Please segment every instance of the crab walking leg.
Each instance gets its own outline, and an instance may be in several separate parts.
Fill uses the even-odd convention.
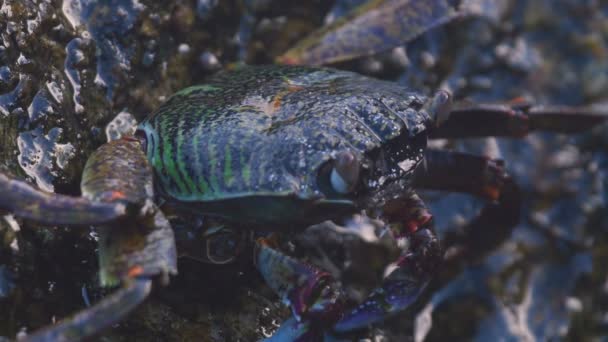
[[[85,226],[105,224],[136,215],[141,206],[153,195],[152,184],[152,172],[138,140],[131,138],[125,138],[104,144],[90,156],[85,167],[81,185],[82,197],[76,197],[42,192],[21,181],[16,180],[0,173],[0,212],[4,211],[25,219],[48,225],[81,225]]]
[[[386,0],[384,1],[368,1],[353,10],[344,17],[314,32],[277,59],[279,63],[292,64],[323,65],[349,60],[382,52],[409,42],[430,29],[450,21],[462,15],[453,1],[441,0],[410,1],[398,0]]]
[[[87,162],[83,176],[82,188],[83,196],[93,201],[105,203],[126,202],[135,204],[139,209],[135,215],[126,217],[114,224],[98,227],[99,239],[100,272],[102,285],[109,286],[121,284],[122,288],[93,306],[57,324],[43,329],[26,338],[36,341],[79,340],[94,336],[112,324],[121,320],[149,295],[153,279],[160,279],[162,284],[168,282],[168,276],[177,272],[176,251],[173,233],[169,222],[151,200],[153,195],[152,184],[152,171],[136,139],[121,139],[103,146],[93,153]]]
[[[159,210],[152,217],[139,222],[132,222],[133,226],[103,227],[99,230],[100,238],[100,270],[102,285],[106,286],[121,283],[122,287],[93,306],[63,320],[57,324],[45,328],[25,337],[22,341],[76,341],[91,338],[124,318],[148,297],[151,291],[153,279],[158,278],[160,282],[166,284],[168,280],[168,274],[176,274],[176,253],[172,230],[164,216]]]
[[[426,149],[423,166],[418,169],[414,179],[414,187],[432,190],[439,190],[453,192],[462,192],[467,193],[493,201],[499,200],[500,195],[500,191],[509,177],[504,170],[504,161],[465,153]]]
[[[123,201],[136,204],[140,207],[149,199],[153,199],[153,171],[142,149],[139,140],[131,137],[126,137],[106,143],[98,148],[88,159],[84,169],[81,184],[82,196],[92,201],[113,203]]]
[[[503,162],[485,157],[456,152],[433,150],[426,150],[424,168],[415,176],[413,187],[454,192],[463,192],[484,198],[490,201],[475,219],[467,225],[461,238],[465,244],[469,246],[468,250],[480,253],[484,251],[491,250],[508,236],[519,221],[522,203],[520,190],[512,179],[505,171]],[[474,239],[467,239],[466,236],[474,236]],[[452,244],[446,238],[446,245]]]
[[[101,281],[103,285],[113,285],[133,276],[160,276],[165,284],[168,280],[168,275],[177,273],[177,255],[174,234],[169,222],[152,201],[153,195],[153,172],[138,140],[131,138],[123,138],[101,146],[88,160],[84,172],[81,186],[83,195],[93,200],[103,202],[124,201],[137,204],[140,209],[138,215],[117,225],[105,226],[99,229],[99,252]]]
[[[85,198],[68,196],[43,192],[32,187],[25,182],[19,181],[0,173],[0,213],[4,211],[25,219],[48,225],[80,225],[84,226],[109,223],[129,214],[129,206],[125,203],[107,203],[95,202]]]
[[[550,106],[531,106],[527,104],[521,104],[513,103],[512,105],[506,104],[484,104],[459,106],[451,110],[448,118],[432,131],[430,138],[454,138],[500,136],[513,137],[522,137],[535,130],[543,130],[564,133],[579,133],[608,120],[608,111],[586,107]],[[478,124],[483,121],[483,125]]]
[[[71,317],[66,319],[55,325],[36,332],[18,341],[38,342],[55,341],[77,341],[94,335],[103,328],[108,327],[118,322],[130,312],[148,296],[151,290],[152,281],[149,279],[134,279],[123,288],[106,297],[90,308],[82,311]]]
[[[422,201],[414,192],[407,197],[388,204],[386,216],[389,221],[402,223],[393,233],[403,250],[402,254],[389,268],[389,272],[383,280],[381,286],[375,289],[364,302],[353,310],[347,313],[334,325],[333,330],[338,333],[343,333],[363,328],[386,319],[387,317],[405,310],[415,302],[431,279],[439,266],[443,257],[443,251],[432,227],[431,217]]]

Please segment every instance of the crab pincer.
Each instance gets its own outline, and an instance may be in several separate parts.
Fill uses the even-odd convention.
[[[294,321],[283,329],[283,334],[290,330],[289,335],[299,335],[300,340],[320,335],[331,326],[331,322],[335,322],[341,313],[342,307],[342,301],[340,290],[336,285],[329,273],[287,255],[272,247],[272,243],[267,239],[257,239],[254,256],[255,264],[267,283],[279,296],[283,302],[291,307]]]
[[[365,254],[370,262],[365,265],[352,266],[357,260],[348,259],[344,264],[349,268],[368,267],[372,265],[375,256],[392,256],[393,263],[383,262],[385,274],[368,296],[356,303],[346,289],[354,284],[347,283],[353,279],[345,277],[335,276],[315,265],[301,261],[282,252],[272,239],[259,239],[256,244],[255,258],[257,267],[268,284],[292,310],[294,316],[282,324],[280,328],[268,341],[296,340],[300,341],[317,340],[333,335],[337,336],[367,327],[407,308],[417,299],[432,276],[441,259],[442,252],[437,239],[432,230],[428,216],[419,214],[425,211],[416,195],[412,201],[417,201],[418,207],[411,207],[407,210],[411,215],[408,227],[412,231],[397,232],[388,228],[382,230],[381,237],[389,234],[394,244],[388,246],[382,238],[368,245],[366,252],[356,246],[354,252]],[[365,218],[352,221],[344,228],[329,222],[318,226],[324,228],[326,233],[331,235],[336,231],[351,238],[359,226],[369,226],[369,219]],[[327,244],[326,238],[315,235],[314,239],[321,245]],[[399,253],[383,253],[375,247],[379,245],[390,251],[402,251]],[[412,227],[417,219],[421,226]],[[368,240],[370,234],[367,232],[362,234]],[[349,255],[348,251],[339,254]],[[338,273],[343,275],[348,272]]]
[[[439,266],[443,257],[443,251],[432,226],[432,217],[419,197],[414,192],[405,194],[400,198],[389,202],[384,206],[382,218],[390,223],[390,233],[397,243],[400,249],[399,257],[386,267],[385,274],[379,286],[371,292],[367,298],[353,309],[346,312],[334,326],[333,331],[337,333],[344,333],[364,328],[405,310],[413,304],[425,288]]]

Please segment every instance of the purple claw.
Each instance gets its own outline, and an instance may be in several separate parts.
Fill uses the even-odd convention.
[[[437,238],[429,228],[419,230],[411,236],[411,251],[403,255],[395,264],[395,268],[385,279],[382,286],[374,291],[363,304],[341,318],[332,329],[336,332],[342,333],[359,329],[383,320],[393,314],[406,310],[420,295],[430,280],[441,259],[441,250]]]
[[[373,292],[365,302],[342,318],[334,327],[335,332],[342,333],[360,329],[385,319],[390,315],[407,309],[418,297],[426,285],[427,281],[422,283],[413,279],[409,281],[405,280],[399,281],[389,281],[382,287]]]
[[[268,239],[259,239],[256,244],[255,259],[257,267],[267,283],[292,310],[294,317],[283,324],[271,341],[295,340],[301,341],[320,340],[324,332],[331,331],[338,333],[353,331],[383,320],[388,316],[407,309],[418,297],[431,278],[441,259],[441,250],[437,238],[428,223],[407,234],[408,248],[394,264],[393,271],[385,277],[380,287],[374,290],[365,302],[350,312],[345,310],[348,302],[344,290],[339,288],[339,283],[326,272],[289,256],[272,247],[272,241]],[[417,209],[423,209],[421,202]]]
[[[307,320],[324,325],[335,322],[341,310],[341,303],[339,299],[339,291],[333,287],[334,283],[332,278],[328,273],[286,255],[270,247],[266,239],[258,240],[255,258],[257,267],[267,283],[281,298],[285,303],[291,307],[295,318],[300,322]]]

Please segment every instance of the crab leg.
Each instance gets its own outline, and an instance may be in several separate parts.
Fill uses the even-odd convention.
[[[121,289],[106,297],[89,309],[84,310],[69,318],[53,326],[37,331],[22,340],[33,342],[54,341],[73,341],[80,340],[93,335],[99,331],[100,327],[108,327],[118,322],[126,315],[130,312],[148,296],[151,291],[152,280],[148,279],[134,279]]]
[[[83,194],[89,201],[109,204],[122,203],[134,203],[138,210],[134,215],[125,217],[111,225],[99,227],[99,243],[100,271],[102,286],[112,286],[121,284],[122,288],[93,306],[55,325],[43,329],[25,338],[34,341],[81,340],[95,335],[123,318],[149,295],[153,279],[158,278],[165,284],[168,280],[168,274],[176,274],[176,253],[173,232],[167,219],[152,201],[152,172],[137,140],[121,139],[103,146],[93,153],[87,162],[83,175],[82,190]]]
[[[461,15],[457,6],[445,0],[408,1],[398,0],[369,1],[353,10],[348,15],[313,33],[283,55],[278,58],[278,62],[286,64],[297,64],[318,65],[334,63],[382,52],[410,41],[432,28],[447,22]]]
[[[43,192],[32,187],[25,182],[19,181],[0,173],[0,212],[5,211],[19,217],[44,224],[56,225],[81,225],[86,226],[111,222],[127,215],[129,211],[127,203],[106,203],[94,202],[85,198],[68,196]]]
[[[496,104],[462,105],[451,110],[447,119],[431,132],[431,138],[456,138],[493,136],[522,137],[535,130],[543,130],[564,133],[579,133],[608,120],[608,112],[587,107],[549,106],[531,106],[526,103],[519,103],[515,102],[511,104]],[[485,123],[480,126],[480,122]]]
[[[147,198],[152,198],[152,173],[150,168],[137,140],[130,138],[124,138],[101,146],[88,160],[84,170],[81,188],[83,197],[75,197],[43,192],[32,187],[25,182],[19,181],[0,173],[0,190],[3,194],[0,198],[0,212],[8,212],[25,219],[48,225],[80,225],[84,226],[105,224],[136,215]]]
[[[121,288],[91,307],[83,310],[71,317],[64,319],[57,324],[45,328],[25,337],[24,341],[74,341],[89,338],[98,334],[105,329],[120,321],[145,300],[150,293],[154,277],[159,279],[162,285],[168,282],[168,274],[176,274],[176,254],[172,231],[167,221],[159,210],[154,217],[139,224],[134,222],[135,226],[115,227],[103,227],[100,231],[100,274],[102,285],[108,286],[122,283]]]
[[[491,249],[505,238],[519,221],[521,208],[521,193],[514,181],[505,173],[502,160],[496,160],[485,157],[456,152],[433,150],[426,150],[424,169],[415,176],[413,187],[454,192],[463,192],[484,198],[490,201],[482,210],[478,216],[465,228],[462,238],[471,251],[480,252]],[[466,236],[475,236],[475,239],[466,239]],[[479,246],[473,246],[473,244],[478,242]],[[446,241],[447,245],[452,244]]]
[[[147,198],[152,198],[152,173],[143,154],[140,149],[138,140],[126,138],[111,142],[99,148],[87,162],[84,172],[81,187],[84,197],[76,197],[44,192],[36,189],[26,183],[0,173],[0,212],[12,213],[16,216],[43,224],[56,225],[96,225],[109,223],[135,215]]]
[[[418,170],[414,179],[414,186],[420,188],[453,192],[462,192],[467,193],[493,201],[499,200],[500,192],[509,176],[505,173],[503,161],[465,153],[426,149],[423,167]]]

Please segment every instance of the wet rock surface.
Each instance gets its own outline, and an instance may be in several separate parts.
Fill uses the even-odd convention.
[[[129,122],[140,120],[174,92],[236,62],[267,63],[313,29],[335,19],[360,1],[307,1],[283,10],[272,1],[189,1],[159,2],[131,0],[92,1],[86,0],[5,0],[0,7],[0,170],[22,177],[44,190],[77,195],[81,171],[87,155],[109,137],[128,129]],[[520,140],[496,139],[433,142],[439,147],[501,156],[524,193],[524,210],[513,234],[494,249],[477,251],[478,257],[454,261],[455,266],[438,274],[416,310],[394,318],[369,333],[392,339],[506,339],[593,338],[608,335],[608,276],[603,262],[608,254],[608,154],[607,125],[577,137],[543,133]],[[602,1],[465,0],[477,16],[454,21],[386,54],[340,66],[386,78],[428,94],[439,87],[451,90],[457,98],[488,102],[524,97],[542,103],[608,106],[608,5]],[[179,274],[167,288],[160,289],[128,319],[103,335],[100,340],[253,340],[268,336],[289,313],[266,286],[248,262],[222,268],[182,259]],[[70,230],[60,227],[45,229],[6,216],[0,217],[0,336],[10,337],[45,326],[98,300],[105,292],[97,286],[96,234],[88,229]],[[446,238],[458,231],[485,203],[466,196],[431,192],[423,194],[433,213],[439,233]],[[460,246],[448,246],[448,255]]]

